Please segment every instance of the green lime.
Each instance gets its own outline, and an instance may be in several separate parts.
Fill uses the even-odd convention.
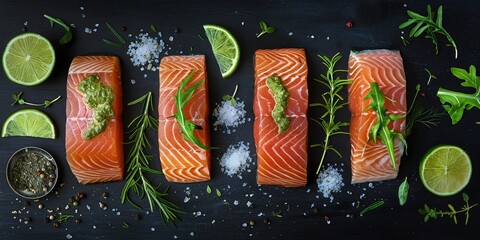
[[[472,167],[470,159],[467,153],[459,147],[451,145],[441,145],[430,148],[423,157],[419,168],[419,172],[421,180],[426,188],[431,192],[439,196],[449,196],[454,195],[461,191],[469,183],[472,173]]]
[[[18,84],[26,86],[31,86],[39,84],[47,79],[53,70],[55,62],[55,54],[54,49],[50,42],[44,37],[35,33],[25,33],[17,36],[10,40],[5,49],[2,60],[2,64],[7,77],[12,81]]]
[[[204,25],[205,32],[208,39],[212,48],[214,55],[218,64],[223,78],[229,77],[236,69],[238,65],[240,57],[240,50],[239,46],[237,42],[233,36],[228,30],[223,27],[215,25]]]
[[[18,111],[14,113],[8,117],[3,125],[2,132],[2,137],[19,136],[24,136],[33,137],[54,139],[56,137],[54,124],[48,115],[38,110],[34,109],[24,109]]]

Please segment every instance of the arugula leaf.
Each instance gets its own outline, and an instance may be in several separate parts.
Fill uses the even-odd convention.
[[[364,110],[371,109],[376,113],[377,117],[376,123],[372,126],[369,138],[369,140],[372,139],[376,143],[378,137],[385,145],[391,161],[392,167],[396,169],[395,155],[394,150],[394,141],[396,137],[407,147],[406,141],[401,133],[397,133],[394,129],[389,130],[388,126],[391,120],[396,120],[401,119],[405,117],[405,115],[398,115],[386,114],[387,111],[384,106],[385,102],[385,97],[383,93],[376,82],[372,82],[370,85],[370,90],[367,94],[364,99],[370,99],[372,100],[369,106]]]
[[[204,80],[198,82],[186,89],[185,88],[188,83],[191,79],[195,71],[193,71],[183,80],[182,80],[181,84],[175,96],[175,100],[177,111],[174,115],[175,118],[179,124],[181,129],[182,134],[185,140],[195,144],[203,149],[213,149],[213,147],[207,146],[202,143],[194,134],[194,130],[195,130],[199,127],[186,119],[184,114],[183,109],[187,103],[191,100],[195,91],[204,81]]]
[[[445,89],[446,88],[439,88],[437,94],[444,108],[448,113],[452,120],[453,125],[457,124],[461,119],[465,110],[469,110],[475,107],[480,109],[480,77],[476,75],[476,68],[472,65],[471,65],[468,72],[464,69],[452,67],[451,71],[454,76],[465,81],[461,85],[465,87],[475,88],[475,93],[468,94],[468,93],[459,92]]]
[[[60,39],[59,43],[63,45],[71,41],[73,37],[73,34],[71,30],[70,26],[63,22],[61,19],[55,18],[51,16],[45,14],[44,17],[48,19],[50,21],[50,25],[53,29],[53,27],[55,23],[63,27],[66,31],[66,32],[62,38]]]
[[[407,176],[404,181],[400,184],[398,191],[398,196],[400,205],[403,206],[406,202],[408,198],[409,186],[407,179]]]

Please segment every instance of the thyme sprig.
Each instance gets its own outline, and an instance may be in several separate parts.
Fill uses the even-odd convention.
[[[175,96],[175,102],[177,111],[174,116],[180,126],[181,131],[184,138],[186,140],[197,145],[198,146],[203,149],[216,149],[213,147],[207,146],[202,143],[194,134],[194,130],[198,129],[200,127],[195,124],[187,120],[184,114],[183,109],[187,103],[191,100],[195,91],[204,81],[204,80],[199,81],[191,86],[189,88],[185,89],[187,85],[191,79],[195,71],[192,71],[181,83],[177,92]]]
[[[447,205],[450,210],[450,211],[440,211],[435,208],[431,208],[426,204],[424,204],[424,208],[423,209],[419,209],[419,213],[424,217],[424,222],[427,222],[430,218],[436,219],[439,217],[448,216],[453,219],[454,223],[457,224],[457,214],[464,213],[465,213],[465,220],[464,224],[466,225],[468,224],[470,213],[469,215],[469,210],[478,205],[478,203],[473,205],[469,205],[469,196],[465,193],[463,193],[462,196],[465,203],[462,207],[461,210],[457,210],[450,204]]]
[[[228,101],[230,101],[232,106],[235,106],[236,102],[235,97],[236,94],[238,89],[238,85],[237,84],[232,95],[231,96],[227,94],[228,95],[223,96],[223,100]]]
[[[276,31],[275,27],[271,26],[268,26],[266,22],[264,21],[260,21],[259,24],[261,30],[262,30],[257,36],[257,38],[259,38],[263,35],[269,33],[267,34],[272,33]]]
[[[432,12],[430,5],[427,5],[427,17],[412,11],[408,10],[407,9],[407,13],[410,18],[399,26],[400,30],[401,29],[405,28],[415,23],[416,24],[411,30],[408,37],[419,37],[422,33],[426,33],[425,38],[430,38],[435,47],[436,53],[437,55],[439,51],[439,46],[436,34],[444,35],[450,43],[450,45],[446,45],[453,47],[455,51],[455,60],[458,56],[458,50],[455,42],[451,36],[444,28],[442,23],[443,17],[443,9],[442,4],[438,7],[435,20],[435,13]]]
[[[12,99],[13,97],[14,101],[11,105],[12,106],[16,104],[22,105],[37,106],[42,106],[45,108],[49,107],[52,104],[57,101],[61,98],[61,95],[60,95],[54,99],[50,100],[46,100],[42,103],[33,103],[25,101],[22,97],[23,92],[21,92],[17,94],[12,94]]]
[[[276,211],[272,211],[272,215],[273,217],[282,218],[283,217],[282,212],[283,211],[280,210]]]
[[[46,14],[44,14],[44,17],[48,19],[50,21],[50,25],[52,29],[54,26],[54,24],[57,24],[61,26],[65,29],[66,32],[65,33],[59,41],[60,44],[65,44],[71,41],[73,37],[73,34],[71,29],[69,25],[68,25],[64,22],[61,19],[50,16]]]
[[[155,207],[159,208],[162,218],[166,222],[170,222],[179,221],[178,214],[183,213],[178,206],[166,199],[168,195],[168,186],[164,191],[160,191],[147,179],[147,173],[162,174],[160,171],[150,168],[149,163],[153,158],[145,152],[145,147],[152,147],[147,137],[147,130],[155,130],[158,126],[158,120],[152,116],[149,111],[153,111],[152,93],[149,92],[141,97],[129,103],[128,106],[142,104],[142,113],[134,118],[129,124],[127,128],[131,128],[127,144],[131,144],[132,146],[127,158],[127,173],[126,182],[122,190],[121,197],[122,204],[126,201],[135,207],[140,209],[141,207],[135,203],[130,198],[128,194],[132,192],[141,199],[146,196],[152,213]]]
[[[432,78],[433,79],[439,79],[434,75],[426,68],[423,69],[429,74],[429,77],[427,81],[427,85],[429,85]]]
[[[320,120],[312,119],[315,122],[321,126],[325,134],[325,138],[323,143],[310,145],[313,147],[323,147],[323,152],[316,174],[319,173],[323,162],[326,156],[326,152],[330,150],[336,153],[340,158],[342,156],[339,151],[334,148],[331,144],[331,137],[335,135],[345,134],[348,135],[348,132],[342,131],[342,127],[348,126],[349,122],[335,121],[336,112],[349,103],[341,102],[344,100],[339,93],[345,85],[351,84],[351,80],[339,78],[334,76],[340,72],[345,72],[345,70],[336,70],[335,67],[336,63],[341,59],[341,55],[337,52],[331,59],[327,56],[318,56],[321,58],[322,62],[327,68],[327,74],[321,74],[322,79],[313,79],[316,81],[326,86],[329,90],[322,95],[323,102],[310,104],[310,106],[318,106],[324,108],[326,111],[324,115],[320,117]]]
[[[365,97],[365,99],[371,99],[371,104],[364,110],[371,109],[376,113],[377,117],[376,123],[372,126],[370,131],[369,140],[373,140],[376,144],[378,138],[385,144],[388,154],[390,158],[393,169],[396,169],[395,155],[394,146],[395,145],[394,140],[397,138],[407,147],[406,141],[403,135],[397,132],[393,129],[389,129],[389,125],[392,120],[396,120],[401,119],[405,117],[405,115],[399,115],[387,114],[387,111],[384,105],[385,103],[385,97],[383,93],[376,82],[372,82],[370,85],[370,90]]]
[[[62,214],[64,215],[60,215],[58,221],[60,223],[67,221],[69,219],[74,217],[74,215],[66,214]]]

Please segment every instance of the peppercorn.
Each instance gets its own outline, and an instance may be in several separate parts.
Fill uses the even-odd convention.
[[[74,201],[74,197],[69,197],[68,201],[71,203],[75,202]]]
[[[50,220],[54,220],[55,218],[55,216],[53,215],[51,215],[47,218]]]
[[[24,201],[24,206],[26,207],[30,206],[30,202],[28,201]]]
[[[43,209],[44,207],[44,205],[43,204],[39,204],[38,207],[39,209]]]
[[[349,20],[349,21],[346,22],[346,27],[348,28],[352,28],[353,26],[353,22]]]
[[[74,201],[79,201],[80,199],[80,197],[78,195],[74,197]]]
[[[250,220],[249,223],[249,224],[252,228],[255,224],[255,221],[254,220]]]
[[[137,213],[133,213],[135,214],[132,214],[132,217],[137,221],[141,220],[141,215]]]
[[[79,204],[79,202],[77,201],[75,201],[71,204],[74,206],[78,206]]]
[[[81,219],[77,219],[76,218],[75,223],[80,224],[81,223]]]
[[[108,198],[108,194],[109,193],[105,192],[102,194],[103,198],[106,198],[104,199]]]
[[[59,228],[60,226],[61,225],[57,222],[54,222],[53,225],[54,228]]]
[[[100,202],[99,203],[99,207],[103,209],[106,207],[104,203]]]
[[[77,195],[80,200],[86,198],[86,194],[84,193],[78,193]]]
[[[32,220],[32,218],[30,217],[26,217],[25,220],[27,222],[31,222]]]

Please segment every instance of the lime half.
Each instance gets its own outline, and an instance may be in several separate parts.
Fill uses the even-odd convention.
[[[25,33],[17,36],[10,40],[5,49],[2,60],[2,64],[7,77],[12,81],[18,84],[26,86],[31,86],[39,84],[47,79],[50,75],[54,67],[55,61],[55,54],[54,49],[50,42],[44,37],[35,33]]]
[[[33,137],[54,139],[56,137],[54,124],[48,115],[38,110],[34,109],[24,109],[16,112],[9,116],[5,122],[2,129],[2,137],[19,136],[24,136]]]
[[[470,159],[466,152],[457,146],[449,145],[441,145],[430,148],[422,159],[419,169],[420,178],[426,188],[431,192],[439,196],[450,196],[459,193],[469,183],[472,173],[472,167]]]
[[[223,27],[215,25],[204,25],[205,32],[207,37],[209,41],[213,52],[220,69],[222,77],[225,78],[229,77],[236,69],[238,65],[240,57],[240,49],[238,44],[236,40],[233,36],[228,30]]]

